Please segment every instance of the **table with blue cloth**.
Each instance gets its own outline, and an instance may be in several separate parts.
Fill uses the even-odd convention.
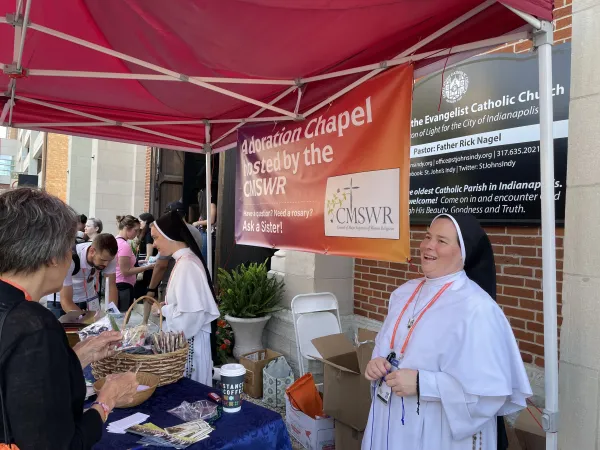
[[[224,413],[214,424],[215,430],[205,439],[187,448],[191,450],[243,449],[252,450],[291,450],[291,442],[284,422],[281,416],[277,413],[249,402],[243,402],[241,411],[234,413]],[[107,424],[139,412],[149,415],[148,421],[162,428],[182,424],[182,420],[167,411],[180,405],[183,401],[192,402],[200,400],[209,400],[208,393],[215,392],[221,396],[220,391],[185,378],[176,383],[157,388],[153,395],[145,402],[135,408],[127,409],[116,409],[110,414]],[[113,449],[130,449],[140,447],[137,443],[142,437],[130,433],[124,434],[107,433],[105,424],[102,439],[92,448],[96,450]],[[86,372],[86,379],[93,379],[88,368]],[[157,449],[162,447],[147,446],[143,449]]]

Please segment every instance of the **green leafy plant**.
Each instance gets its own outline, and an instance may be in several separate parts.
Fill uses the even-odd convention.
[[[261,264],[252,263],[247,266],[243,264],[229,272],[223,269],[219,269],[218,278],[220,293],[220,309],[223,314],[238,318],[256,318],[266,316],[282,308],[279,306],[284,290],[284,283],[273,277],[269,277],[267,267],[267,260]]]

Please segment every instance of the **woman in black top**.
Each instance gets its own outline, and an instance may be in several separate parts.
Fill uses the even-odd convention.
[[[141,255],[146,255],[143,260],[147,262],[152,257],[157,256],[158,251],[154,246],[154,241],[151,234],[151,225],[155,220],[154,216],[149,213],[145,212],[139,215],[140,226],[138,260],[142,260]],[[150,283],[152,278],[153,269],[144,272],[141,280],[137,280],[134,289],[134,297],[137,298],[146,295]]]
[[[151,225],[155,220],[153,215],[147,212],[140,214],[139,219],[140,223],[139,244],[139,255],[145,255],[146,262],[149,258],[157,255],[158,251],[154,246],[154,242],[151,233]]]
[[[36,189],[24,188],[0,194],[0,299],[0,316],[0,358],[0,383],[1,399],[0,442],[11,441],[22,450],[89,449],[101,438],[103,424],[114,407],[129,401],[136,392],[137,382],[133,373],[110,375],[92,408],[84,412],[83,408],[86,389],[82,368],[111,354],[113,345],[121,338],[120,333],[109,332],[82,342],[71,350],[64,330],[53,314],[38,303],[39,299],[60,289],[71,262],[71,247],[75,237],[77,223],[75,213],[59,199]]]

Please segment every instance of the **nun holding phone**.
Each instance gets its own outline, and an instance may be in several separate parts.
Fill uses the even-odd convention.
[[[466,214],[438,215],[432,222],[420,247],[422,269],[425,277],[405,283],[392,294],[389,303],[389,313],[377,337],[372,359],[367,366],[365,375],[372,383],[372,404],[362,446],[363,450],[421,449],[432,450],[498,450],[507,447],[502,416],[524,409],[532,391],[518,347],[509,323],[496,301],[496,274],[492,247],[488,237],[474,216]]]
[[[154,243],[161,255],[172,256],[176,262],[169,279],[166,291],[165,301],[161,311],[166,320],[167,331],[183,332],[189,344],[189,352],[186,367],[185,376],[200,383],[211,386],[213,365],[211,353],[211,322],[220,316],[209,272],[202,257],[201,251],[185,223],[177,212],[170,212],[161,217],[153,223],[151,232]]]

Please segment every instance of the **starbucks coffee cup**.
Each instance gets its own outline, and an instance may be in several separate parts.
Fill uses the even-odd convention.
[[[240,411],[241,407],[241,395],[243,391],[244,381],[246,372],[246,368],[240,364],[226,364],[221,367],[220,373],[223,395],[222,394],[223,411],[227,413],[234,413]]]

